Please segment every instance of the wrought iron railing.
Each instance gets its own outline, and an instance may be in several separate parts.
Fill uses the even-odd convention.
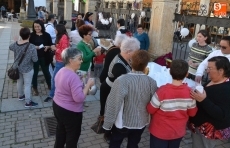
[[[140,22],[140,20],[141,10],[137,9],[132,9],[133,7],[132,8],[133,3],[127,2],[128,3],[120,2],[104,2],[104,4],[99,3],[96,7],[96,10],[97,14],[100,12],[112,18],[112,23],[110,24],[109,33],[110,38],[114,38],[116,33],[117,28],[116,25],[118,23],[116,23],[118,19],[123,18],[125,21],[125,27],[133,33],[136,32],[137,25],[141,22],[142,25],[147,33],[148,33],[150,25],[150,22],[151,14],[150,10],[145,10],[145,17],[142,17]],[[131,16],[134,12],[135,16],[134,18],[131,18]],[[98,18],[95,20],[98,21]],[[102,31],[100,32],[104,32],[106,31]],[[105,28],[109,29],[106,27],[105,27]]]
[[[212,42],[211,47],[214,48],[218,47],[218,45],[222,37],[230,34],[230,20],[228,17],[224,18],[214,17],[210,17],[210,16],[213,11],[213,6],[216,1],[212,1],[207,5],[201,4],[197,1],[192,3],[187,3],[182,1],[177,7],[175,11],[174,24],[175,22],[175,31],[174,29],[175,34],[173,40],[173,48],[172,50],[174,59],[187,59],[190,48],[188,44],[190,40],[196,37],[196,34],[199,30],[204,29],[208,31],[211,37]],[[189,32],[189,35],[185,38],[181,38],[178,34],[178,30],[182,27],[188,28]]]

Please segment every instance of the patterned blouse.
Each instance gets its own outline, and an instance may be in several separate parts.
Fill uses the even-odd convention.
[[[33,68],[33,62],[37,62],[38,58],[37,53],[37,51],[34,45],[29,43],[30,44],[24,57],[21,63],[18,68],[20,73],[26,73],[30,72]],[[10,50],[14,52],[14,60],[15,62],[13,66],[17,66],[21,57],[22,57],[24,51],[28,43],[20,44],[19,45],[16,41],[15,43],[12,43],[9,47]]]

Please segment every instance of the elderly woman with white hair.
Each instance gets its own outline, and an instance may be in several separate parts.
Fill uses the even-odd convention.
[[[55,77],[55,88],[56,86],[55,94],[53,100],[53,109],[54,115],[57,120],[56,139],[54,148],[63,148],[66,143],[66,148],[77,148],[77,143],[81,133],[82,116],[83,108],[83,104],[90,87],[94,85],[94,81],[91,79],[89,79],[85,87],[76,72],[80,67],[82,62],[82,56],[83,56],[81,51],[75,48],[66,48],[62,53],[62,59],[66,67],[61,68],[58,72]]]
[[[107,79],[101,84],[100,93],[101,91],[100,98],[101,107],[100,116],[102,117],[104,116],[105,108],[106,101],[109,94],[114,81],[120,76],[123,74],[129,73],[131,70],[130,61],[134,52],[135,51],[140,49],[140,42],[136,39],[132,37],[132,38],[127,37],[122,41],[120,49],[121,51],[121,53],[115,56],[115,57],[112,61],[109,67]],[[110,138],[110,132],[106,132],[104,136],[104,138],[108,143],[108,141]]]
[[[123,34],[119,35],[117,35],[114,41],[114,45],[109,48],[107,53],[106,56],[104,63],[103,69],[100,76],[100,82],[103,83],[107,77],[108,75],[108,71],[110,63],[111,63],[115,56],[119,54],[120,52],[120,50],[121,42],[127,38],[127,35]]]

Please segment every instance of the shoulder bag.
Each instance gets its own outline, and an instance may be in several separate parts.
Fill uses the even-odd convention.
[[[18,80],[19,78],[19,72],[18,67],[21,63],[24,58],[25,55],[30,44],[31,43],[27,43],[27,45],[24,51],[22,56],[21,57],[17,66],[15,68],[14,65],[17,60],[15,60],[11,67],[8,71],[8,77],[13,80]]]

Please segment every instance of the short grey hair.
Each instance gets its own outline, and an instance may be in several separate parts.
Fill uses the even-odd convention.
[[[61,56],[64,64],[69,64],[69,60],[71,59],[75,59],[77,55],[78,56],[83,56],[83,55],[82,51],[79,50],[75,48],[71,47],[70,48],[66,48],[66,49],[62,51]]]
[[[120,47],[123,40],[124,41],[127,37],[127,35],[123,34],[118,34],[120,35],[116,35],[114,42],[114,45]]]
[[[122,41],[120,49],[121,49],[121,52],[129,51],[133,51],[141,49],[140,48],[140,43],[136,38],[132,37],[128,37],[123,41]]]

